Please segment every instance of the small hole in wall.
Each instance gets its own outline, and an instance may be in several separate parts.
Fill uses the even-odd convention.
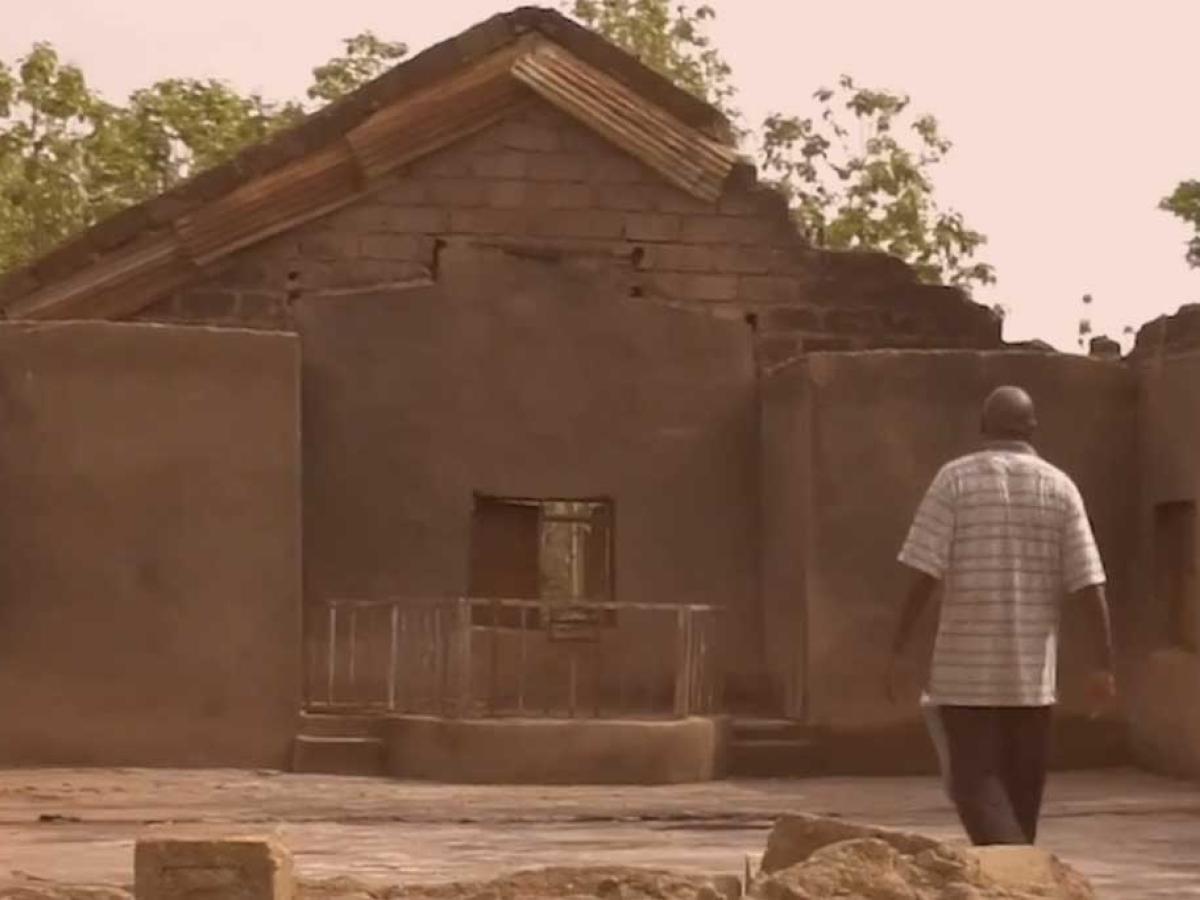
[[[759,320],[757,313],[747,313],[744,318],[747,325],[753,330],[757,330]]]
[[[287,273],[287,282],[288,286],[287,295],[287,303],[292,303],[299,299],[303,293],[300,281],[300,272],[296,270],[292,270]]]
[[[632,264],[635,268],[640,268],[645,258],[645,248],[640,246],[635,246],[631,252],[630,257]]]
[[[441,255],[446,247],[446,241],[441,238],[436,238],[433,243],[433,248],[430,269],[431,278],[436,281],[438,279],[441,261]]]
[[[634,298],[640,298],[644,297],[644,289],[639,285],[635,285],[630,288],[629,295]]]

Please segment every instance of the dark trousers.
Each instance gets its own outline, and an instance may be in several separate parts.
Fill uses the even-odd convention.
[[[939,710],[948,756],[948,788],[961,822],[973,844],[1034,844],[1036,837],[1048,762],[1051,715],[1051,707],[985,707],[941,706]]]

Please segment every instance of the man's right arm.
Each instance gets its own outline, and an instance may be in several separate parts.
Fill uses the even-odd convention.
[[[1114,672],[1114,657],[1110,613],[1103,583],[1085,587],[1072,595],[1072,600],[1083,606],[1086,614],[1089,643],[1095,655],[1095,669],[1110,673]]]

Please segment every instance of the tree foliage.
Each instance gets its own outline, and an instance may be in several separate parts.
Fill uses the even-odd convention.
[[[967,226],[960,212],[942,209],[936,200],[932,171],[952,148],[933,116],[912,114],[908,96],[863,87],[844,75],[834,88],[822,88],[814,94],[820,112],[806,117],[771,114],[762,128],[762,169],[789,195],[797,221],[814,244],[833,249],[864,248],[883,251],[909,262],[923,280],[968,288],[995,282],[993,267],[974,258],[987,238]]]
[[[798,224],[815,245],[835,249],[863,248],[887,252],[909,261],[923,279],[966,287],[994,283],[994,268],[974,258],[987,238],[967,226],[961,214],[938,206],[932,172],[952,147],[931,115],[912,115],[907,95],[861,87],[844,75],[835,86],[815,92],[815,112],[805,115],[774,113],[758,129],[760,164],[766,178],[778,184],[789,195]],[[693,93],[714,103],[736,120],[730,67],[713,45],[707,31],[716,16],[712,6],[668,0],[574,0],[563,6],[580,20]]]
[[[370,30],[343,41],[345,52],[313,70],[313,83],[306,93],[310,100],[325,103],[337,100],[380,75],[389,68],[397,64],[408,52],[407,46],[402,43],[381,40]]]
[[[92,163],[99,148],[92,139],[91,123],[98,109],[79,68],[62,64],[51,46],[39,43],[13,67],[0,63],[0,270],[49,248],[87,221],[93,197]]]
[[[195,174],[227,160],[243,148],[297,122],[307,110],[300,102],[274,103],[255,93],[244,94],[220,79],[170,78],[134,92],[123,105],[108,102],[91,89],[79,68],[64,63],[51,45],[40,42],[12,65],[0,61],[0,272],[16,267],[116,211],[164,191]],[[404,45],[381,41],[368,31],[344,42],[344,53],[315,68],[307,97],[317,106],[336,99],[381,73],[407,52]]]
[[[1190,266],[1200,267],[1200,180],[1189,180],[1180,183],[1170,195],[1161,201],[1160,208],[1173,214],[1192,226],[1195,233],[1188,243],[1186,253],[1186,258]]]
[[[698,97],[716,106],[731,117],[736,115],[731,102],[735,92],[731,80],[731,68],[713,44],[707,28],[717,14],[709,4],[675,3],[670,0],[571,0],[563,4],[564,9],[580,21],[637,57],[640,61]]]

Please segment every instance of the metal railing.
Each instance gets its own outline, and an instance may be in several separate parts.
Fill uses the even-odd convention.
[[[495,716],[675,716],[716,713],[721,707],[720,609],[714,606],[602,602],[586,603],[480,598],[426,599],[401,598],[381,600],[327,600],[321,640],[310,645],[309,707],[462,717]]]

